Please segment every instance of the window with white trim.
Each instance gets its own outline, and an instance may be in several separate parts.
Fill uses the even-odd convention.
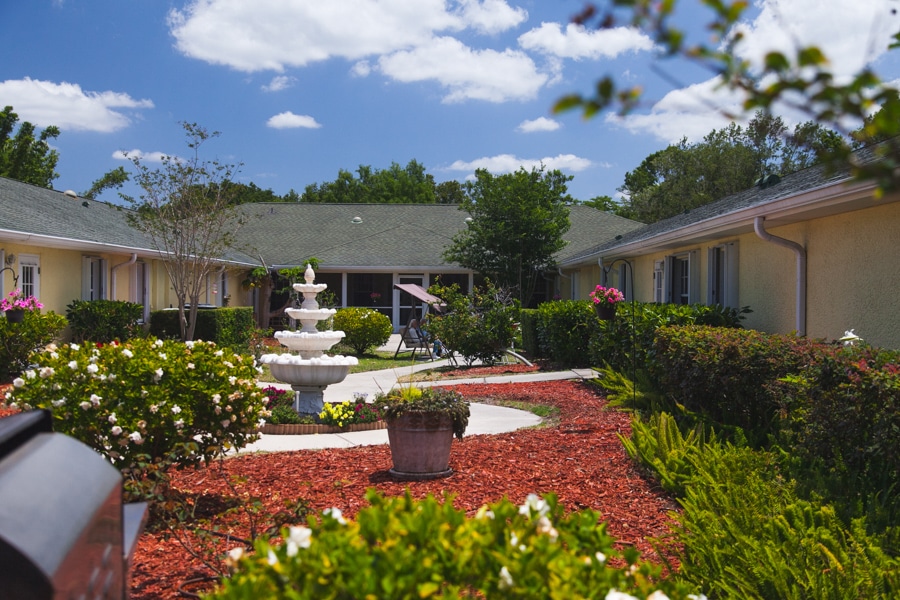
[[[38,255],[19,255],[18,260],[18,286],[21,290],[24,296],[29,296],[40,297],[40,260]]]
[[[698,252],[694,250],[668,256],[665,258],[661,282],[654,282],[662,286],[664,297],[664,302],[676,304],[692,304],[700,302],[699,267]]]
[[[738,245],[736,241],[722,244],[709,248],[708,255],[708,283],[707,304],[712,305],[717,304],[726,307],[739,308],[738,281]]]
[[[661,260],[654,261],[653,282],[653,301],[657,303],[661,303],[665,302],[665,282],[664,271],[665,261]]]
[[[107,261],[99,257],[91,256],[83,256],[82,263],[82,300],[89,301],[104,299],[107,287]]]

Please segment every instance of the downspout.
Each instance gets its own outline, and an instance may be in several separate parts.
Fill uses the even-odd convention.
[[[120,267],[132,265],[136,263],[137,257],[137,253],[132,253],[131,257],[128,261],[115,265],[111,269],[111,276],[110,274],[111,282],[106,294],[108,300],[113,300],[113,293],[116,289],[117,274],[116,272]]]
[[[775,236],[767,232],[764,228],[765,217],[757,216],[754,222],[754,230],[761,239],[790,249],[795,253],[796,259],[796,321],[795,328],[800,336],[806,336],[807,259],[805,247],[796,242]]]

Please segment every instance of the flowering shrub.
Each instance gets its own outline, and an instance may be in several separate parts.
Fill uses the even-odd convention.
[[[703,598],[691,595],[687,586],[660,577],[661,568],[638,561],[638,551],[628,547],[620,552],[593,510],[565,513],[552,495],[544,499],[531,495],[520,507],[505,499],[481,509],[471,518],[448,501],[440,503],[432,497],[417,501],[408,495],[388,499],[371,490],[367,496],[371,506],[361,510],[353,521],[346,520],[338,509],[328,509],[318,518],[310,517],[306,526],[293,526],[282,531],[283,542],[274,546],[265,540],[257,541],[253,555],[238,547],[230,552],[228,560],[235,572],[211,598],[224,599],[277,598],[446,598],[469,597],[539,599],[550,598],[605,598],[612,600]]]
[[[51,311],[42,314],[39,310],[26,310],[22,323],[11,323],[5,318],[0,318],[0,382],[6,383],[22,373],[30,365],[30,357],[33,352],[39,351],[52,342],[66,326],[66,318]]]
[[[44,307],[34,296],[23,296],[21,289],[18,288],[9,293],[7,297],[0,299],[0,311],[7,311],[16,309],[34,311]]]
[[[252,358],[226,353],[211,343],[135,339],[123,344],[68,344],[57,348],[52,346],[32,358],[37,364],[14,380],[14,389],[5,396],[8,403],[24,409],[43,408],[53,411],[54,430],[74,437],[106,456],[119,468],[130,468],[142,454],[155,459],[166,457],[176,448],[192,448],[177,458],[181,464],[206,461],[221,454],[229,447],[241,447],[256,439],[259,420],[267,415],[267,399],[254,383],[257,369]]]
[[[602,304],[608,306],[612,306],[619,302],[624,301],[624,296],[621,291],[615,288],[607,288],[598,284],[596,287],[589,295],[595,305],[598,304]]]
[[[354,401],[346,401],[339,403],[325,403],[322,411],[319,415],[319,422],[323,424],[332,425],[339,427],[345,427],[353,424],[366,423],[371,423],[381,419],[381,413],[377,406],[370,404],[366,404],[364,396],[355,398]]]

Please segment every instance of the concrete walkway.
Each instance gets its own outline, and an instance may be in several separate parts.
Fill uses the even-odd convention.
[[[262,434],[260,440],[241,449],[243,453],[302,450],[388,444],[386,429],[332,434],[294,435],[270,435]],[[355,393],[366,394],[371,398],[380,391],[386,392],[396,385],[398,378],[406,376],[416,371],[431,369],[448,364],[445,360],[430,361],[422,359],[407,367],[351,374],[342,382],[329,386],[325,391],[325,402],[341,402],[353,399]],[[466,435],[502,433],[536,425],[541,422],[541,418],[529,412],[503,407],[473,403]],[[595,378],[598,374],[590,369],[575,369],[556,372],[446,380],[439,382],[416,382],[415,386],[448,385],[476,383],[499,383],[583,379]],[[394,352],[400,339],[396,334],[380,350]],[[287,389],[291,388],[285,384],[266,384]]]

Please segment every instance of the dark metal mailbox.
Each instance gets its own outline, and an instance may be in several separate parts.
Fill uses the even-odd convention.
[[[66,435],[53,433],[51,416],[48,411],[31,411],[0,419],[0,599],[64,599],[127,598],[129,565],[135,543],[143,527],[146,511],[146,504],[122,505],[122,478],[116,468],[89,447]]]

